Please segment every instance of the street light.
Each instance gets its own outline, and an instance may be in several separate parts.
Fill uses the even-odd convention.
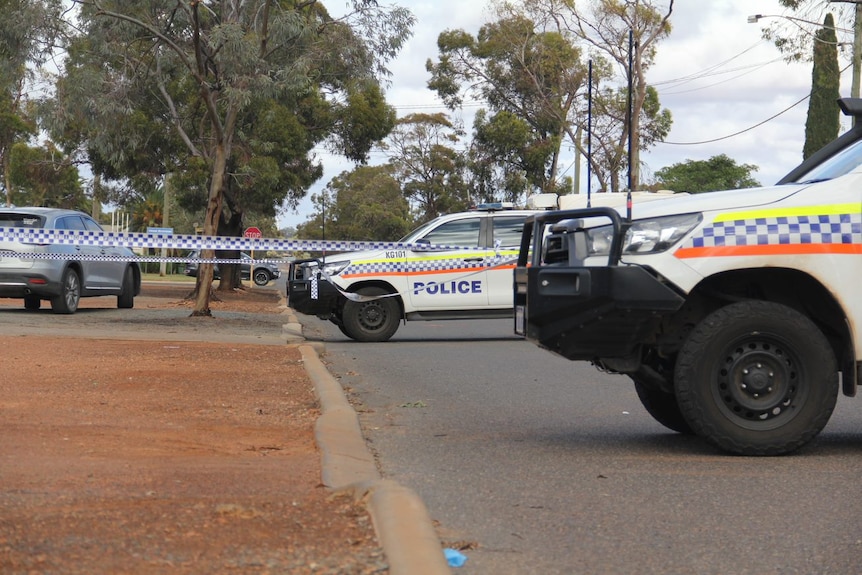
[[[854,28],[852,31],[854,35],[852,62],[851,97],[857,98],[860,94],[860,65],[862,65],[862,0],[830,0],[830,2],[846,2],[856,4]],[[802,30],[810,35],[810,31],[800,25],[799,22],[816,26],[822,26],[822,23],[818,23],[796,17],[784,15],[758,14],[748,16],[747,23],[757,23],[760,19],[769,18],[780,18],[790,21]],[[850,34],[851,30],[835,27],[832,29]]]
[[[822,27],[824,24],[800,18],[786,15],[768,14],[754,14],[747,17],[747,23],[757,23],[760,19],[775,18],[784,19],[790,21],[803,31],[813,36],[808,29],[798,25],[802,23],[814,26]],[[834,30],[847,33],[854,32],[851,30],[838,27],[832,27]]]

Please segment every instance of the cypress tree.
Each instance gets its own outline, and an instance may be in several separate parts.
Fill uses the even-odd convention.
[[[839,96],[840,75],[837,50],[838,43],[832,14],[828,13],[824,20],[823,28],[816,33],[813,54],[812,86],[805,130],[805,141],[803,151],[803,159],[807,158],[838,136],[840,121],[839,110],[837,103]]]

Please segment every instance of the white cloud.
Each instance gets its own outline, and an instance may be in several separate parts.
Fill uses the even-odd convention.
[[[811,84],[811,65],[807,63],[791,64],[784,62],[775,47],[761,38],[761,24],[748,24],[747,17],[753,14],[777,14],[776,0],[712,0],[706,1],[676,0],[672,17],[673,33],[658,46],[657,60],[648,73],[649,81],[659,89],[662,105],[672,112],[675,123],[666,141],[677,144],[660,144],[642,156],[649,174],[662,167],[690,159],[703,160],[718,154],[726,154],[739,163],[759,165],[760,170],[753,175],[764,184],[772,184],[801,161],[807,101],[792,106],[807,95]],[[448,0],[395,0],[398,4],[411,10],[417,19],[413,36],[397,59],[391,63],[392,83],[387,92],[388,100],[403,115],[419,111],[444,111],[435,94],[427,89],[426,60],[437,60],[437,37],[444,29],[463,29],[475,34],[486,19],[488,5],[481,1]],[[305,200],[297,212],[280,218],[281,225],[295,225],[309,218],[312,204]],[[326,173],[320,186],[351,165],[324,154]],[[842,80],[842,96],[849,95],[849,71]],[[463,114],[467,130],[474,110],[466,108]],[[381,155],[371,159],[384,160]]]

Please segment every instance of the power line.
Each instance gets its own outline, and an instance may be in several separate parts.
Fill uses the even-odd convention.
[[[679,78],[650,83],[653,86],[659,86],[669,84],[685,83],[706,77],[722,74],[728,72],[718,72],[714,74],[711,72],[733,61],[754,49],[763,43],[762,39],[741,52],[721,62],[712,65],[700,71]]]
[[[721,137],[703,141],[695,142],[669,142],[667,141],[657,142],[657,144],[677,145],[681,146],[694,145],[698,145],[717,142],[737,136],[750,131],[784,114],[806,100],[810,98],[810,94],[808,94],[790,106],[770,117],[754,125],[734,133]]]
[[[655,142],[661,144],[682,146],[699,145],[716,142],[732,138],[750,131],[765,124],[786,113],[800,104],[810,98],[810,92],[802,98],[783,110],[764,120],[744,129],[728,135],[708,140],[696,142],[667,142],[669,141]],[[851,66],[847,65],[839,73],[844,72]]]
[[[703,90],[727,83],[757,71],[765,67],[766,66],[783,60],[783,58],[777,58],[777,59],[745,67],[737,68],[722,73],[728,73],[742,71],[742,72],[733,76],[714,83],[686,90],[661,92],[661,96],[670,96],[689,93]]]

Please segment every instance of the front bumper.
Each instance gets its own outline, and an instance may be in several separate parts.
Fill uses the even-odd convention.
[[[655,342],[659,334],[662,318],[678,311],[684,304],[685,298],[646,267],[621,264],[622,241],[626,231],[626,224],[617,212],[608,208],[589,209],[543,213],[529,218],[525,223],[519,259],[514,275],[515,331],[537,345],[571,360],[636,359],[641,347]],[[583,221],[589,218],[604,218],[610,221],[614,229],[607,264],[603,266],[587,266]]]
[[[571,360],[585,360],[594,361],[604,358],[630,358],[641,345],[653,342],[661,318],[680,309],[685,301],[683,297],[659,281],[644,268],[627,266],[611,266],[594,268],[544,267],[518,268],[515,272],[516,294],[515,299],[516,331],[537,345]]]
[[[309,273],[309,268],[301,266],[302,261],[291,263],[288,272],[286,287],[288,306],[298,312],[307,315],[313,315],[321,318],[327,319],[336,314],[344,299],[344,298],[334,285],[319,276],[319,272],[315,269]]]

